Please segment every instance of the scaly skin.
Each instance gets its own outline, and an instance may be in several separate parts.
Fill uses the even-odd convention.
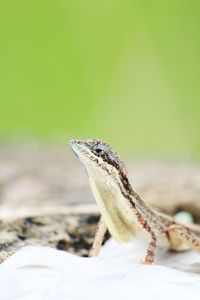
[[[123,163],[115,152],[111,149],[109,145],[102,141],[94,139],[85,141],[77,140],[71,141],[70,145],[75,153],[83,163],[89,177],[89,182],[101,214],[101,216],[91,251],[89,256],[94,256],[98,255],[103,239],[105,233],[107,229],[116,240],[121,243],[126,242],[133,238],[136,233],[144,232],[149,240],[149,243],[144,261],[145,264],[152,264],[154,261],[155,251],[157,244],[165,248],[177,251],[183,251],[191,248],[200,253],[200,239],[197,234],[200,234],[200,226],[194,228],[183,225],[177,222],[167,215],[159,213],[151,208],[133,189],[127,177],[127,172]]]

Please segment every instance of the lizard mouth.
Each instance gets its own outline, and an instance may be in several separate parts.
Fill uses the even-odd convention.
[[[75,155],[75,156],[79,158],[78,154],[77,154],[76,150],[77,146],[76,148],[76,142],[73,140],[72,139],[69,143],[70,146],[72,150]]]
[[[69,143],[70,146],[72,150],[76,157],[77,157],[82,161],[79,156],[77,152],[80,152],[78,151],[77,142],[73,140],[72,139]],[[84,163],[82,162],[84,169],[88,177],[89,177],[89,176],[88,172]]]

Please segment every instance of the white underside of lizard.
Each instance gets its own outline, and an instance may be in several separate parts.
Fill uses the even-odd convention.
[[[111,186],[109,182],[109,188],[105,183],[99,182],[94,182],[94,178],[90,177],[89,180],[93,192],[98,206],[104,221],[110,233],[117,241],[121,243],[126,242],[133,238],[136,233],[136,228],[138,227],[134,223],[134,217],[132,212],[128,204],[122,199],[120,191],[118,186]]]

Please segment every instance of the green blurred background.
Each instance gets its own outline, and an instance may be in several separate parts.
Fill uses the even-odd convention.
[[[128,155],[185,156],[200,157],[200,121],[200,1],[138,1],[103,0],[99,1],[63,0],[0,0],[0,134],[2,142],[16,136],[24,136],[46,141],[55,139],[65,143],[68,138],[98,137],[109,141],[115,148]]]

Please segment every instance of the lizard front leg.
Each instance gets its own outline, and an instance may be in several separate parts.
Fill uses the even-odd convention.
[[[171,226],[170,225],[168,232],[169,236],[171,239],[172,245],[172,249],[174,250],[181,251],[179,249],[180,241],[178,244],[178,240],[183,242],[183,244],[185,244],[189,246],[192,249],[198,252],[200,252],[200,239],[197,235],[193,233],[183,226],[180,226],[175,224]],[[176,244],[176,240],[177,238],[177,242]],[[185,250],[184,248],[183,250]]]
[[[145,258],[143,262],[145,264],[153,264],[155,255],[156,245],[157,240],[156,235],[152,232],[150,232],[151,236],[151,240],[148,246],[147,251]]]
[[[89,253],[89,257],[93,257],[98,256],[103,240],[105,234],[107,230],[107,228],[103,220],[102,216],[101,216],[99,221],[98,224],[95,236],[91,249]]]

